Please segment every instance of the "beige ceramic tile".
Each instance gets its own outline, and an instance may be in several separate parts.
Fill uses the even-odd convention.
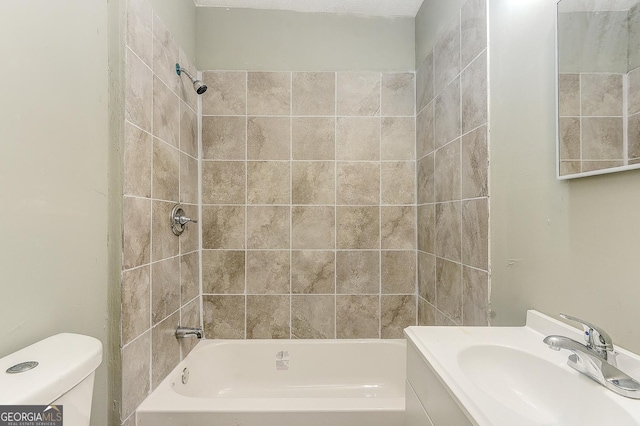
[[[462,198],[472,198],[486,196],[488,195],[488,171],[489,161],[488,156],[487,127],[483,126],[468,134],[462,137],[461,141],[462,159]]]
[[[290,207],[263,207],[251,206],[247,208],[247,248],[252,249],[290,249]]]
[[[393,249],[408,250],[416,248],[416,208],[413,206],[383,206],[381,209],[381,247],[384,249]]]
[[[383,295],[381,298],[381,338],[386,339],[403,339],[403,330],[407,327],[416,325],[416,295]]]
[[[150,328],[150,266],[143,267],[123,272],[122,277],[122,337],[121,341],[125,345]]]
[[[181,304],[182,306],[188,303],[200,294],[199,277],[199,252],[194,252],[182,256],[180,260],[180,292]]]
[[[337,249],[380,249],[380,207],[336,207],[337,227]]]
[[[434,160],[435,154],[431,154],[420,159],[417,164],[417,200],[418,204],[430,203],[435,201],[435,173],[434,166],[435,168]]]
[[[456,17],[447,24],[439,35],[434,47],[434,70],[435,68],[434,83],[435,93],[441,92],[460,72],[460,17],[456,13]]]
[[[380,338],[379,332],[380,322],[379,296],[367,295],[338,295],[336,298],[336,324],[337,338],[344,339]]]
[[[123,232],[123,267],[127,269],[142,265],[150,262],[151,229],[151,203],[149,200],[125,197],[123,204],[124,229]]]
[[[436,311],[435,307],[423,299],[418,297],[418,326],[435,326],[435,317]]]
[[[335,293],[335,252],[331,251],[292,251],[291,256],[291,291],[295,294],[331,294]]]
[[[337,178],[336,185],[336,190],[337,204],[342,205],[378,205],[380,202],[380,164],[374,163],[339,162],[336,166],[337,168],[336,174]]]
[[[246,297],[242,295],[222,296],[205,296],[203,298],[203,319],[205,338],[210,339],[243,339],[245,336],[245,301]]]
[[[151,283],[152,305],[152,323],[154,326],[179,309],[181,304],[180,295],[180,259],[176,257],[159,262],[153,264],[151,269],[152,277]]]
[[[198,158],[198,128],[197,115],[183,102],[181,102],[180,113],[180,150],[194,158]]]
[[[176,74],[175,64],[180,61],[179,48],[175,40],[157,14],[154,13],[153,20],[153,68],[154,74],[160,78],[174,93],[179,93],[180,77]]]
[[[435,102],[431,102],[418,114],[416,122],[416,155],[418,159],[430,153],[435,149],[435,123],[434,108]]]
[[[435,254],[435,240],[436,236],[435,227],[436,223],[435,220],[436,216],[434,203],[429,205],[419,206],[417,208],[417,231],[418,235],[417,239],[418,243],[418,250],[434,254]]]
[[[463,283],[464,287],[463,312],[463,324],[466,326],[488,326],[488,273],[467,267],[463,267]]]
[[[424,109],[434,98],[434,75],[433,52],[432,50],[419,66],[416,72],[416,113],[418,113]]]
[[[456,78],[453,82],[446,87],[435,100],[434,111],[435,134],[434,139],[435,147],[438,148],[458,138],[461,134],[461,118],[460,79]]]
[[[461,66],[464,68],[483,50],[487,47],[487,11],[486,0],[467,0],[461,10]]]
[[[379,251],[338,251],[336,254],[336,293],[341,294],[378,294],[380,291],[380,255]]]
[[[248,339],[290,339],[290,312],[291,296],[256,295],[247,295],[247,326],[246,335]]]
[[[383,117],[381,123],[381,160],[415,160],[415,155],[416,134],[415,129],[415,118],[411,117]]]
[[[416,199],[416,175],[414,162],[386,162],[381,164],[381,198],[382,204],[399,205],[414,204]]]
[[[335,338],[335,296],[331,295],[300,295],[296,296],[292,296],[291,305],[291,330],[292,338],[305,339],[331,339]]]
[[[435,253],[440,257],[459,262],[461,259],[461,202],[452,202],[450,203],[442,203],[436,205],[436,228]]]
[[[198,160],[183,153],[180,153],[180,199],[181,203],[198,204]]]
[[[621,116],[623,109],[623,86],[622,75],[618,74],[585,74],[581,74],[580,83],[581,112],[583,116]]]
[[[430,254],[418,252],[418,295],[427,301],[432,304],[436,304],[436,257]]]
[[[152,330],[152,390],[156,388],[167,376],[180,361],[180,345],[178,340],[175,336],[175,332],[180,320],[180,312],[178,311],[157,325]]]
[[[247,158],[251,160],[290,160],[291,134],[291,123],[289,118],[271,117],[250,117],[247,124],[248,128],[247,141]]]
[[[154,76],[153,83],[153,135],[175,147],[179,147],[180,123],[180,99],[159,79]]]
[[[127,419],[120,423],[121,425],[122,426],[136,426],[136,414],[134,411]]]
[[[586,172],[606,169],[624,166],[624,162],[621,160],[617,161],[582,161],[582,172]]]
[[[337,114],[340,116],[373,116],[380,115],[380,74],[372,72],[339,72],[337,75]]]
[[[247,162],[247,200],[248,204],[289,204],[291,200],[290,162],[278,161],[271,161],[267,162]]]
[[[335,207],[316,207],[292,207],[292,248],[297,249],[335,249]]]
[[[559,74],[558,80],[559,114],[561,117],[572,116],[576,117],[580,115],[580,74]]]
[[[462,202],[462,262],[467,265],[484,270],[488,270],[488,263],[489,237],[488,233],[489,221],[489,207],[487,198],[481,198]]]
[[[203,81],[208,87],[206,95],[202,97],[202,115],[246,115],[246,110],[247,72],[213,72],[209,71],[203,73]]]
[[[125,126],[124,159],[124,178],[123,189],[124,195],[129,195],[150,198],[151,194],[152,147],[152,139],[151,135],[132,125],[127,122]]]
[[[202,164],[202,200],[203,204],[245,204],[245,163],[234,161],[227,162],[221,161],[204,161]]]
[[[436,262],[436,303],[437,309],[447,316],[451,320],[459,324],[462,319],[462,296],[463,291],[462,284],[462,266],[458,264],[442,259],[438,258]]]
[[[144,400],[151,389],[150,382],[151,354],[151,333],[147,332],[139,338],[127,346],[122,349],[122,368],[121,372],[122,376],[122,418],[126,418],[134,412],[140,403]]]
[[[640,158],[640,114],[636,114],[628,118],[628,157],[633,159],[634,158]]]
[[[344,117],[337,119],[336,148],[336,159],[340,160],[361,161],[374,161],[380,159],[380,118],[358,117]]]
[[[294,72],[292,77],[293,89],[293,100],[292,113],[296,116],[328,116],[335,115],[335,86],[336,74],[332,72]]]
[[[291,115],[291,73],[287,72],[249,72],[247,75],[247,111],[249,115]]]
[[[292,203],[298,205],[326,205],[335,203],[335,162],[293,162],[292,187]]]
[[[582,126],[582,160],[609,160],[622,159],[623,155],[623,119],[615,117],[611,118],[583,118],[581,122]]]
[[[305,117],[299,118],[297,117],[292,119],[292,130],[293,160],[335,160],[335,118],[329,118]]]
[[[243,249],[245,238],[245,208],[234,206],[203,206],[202,211],[202,228],[203,230],[202,243],[202,249]]]
[[[440,150],[436,151],[435,160],[435,199],[439,202],[455,200],[459,200],[461,196],[461,172],[460,168],[461,164],[460,139],[448,144]]]
[[[125,119],[148,132],[152,132],[153,102],[153,73],[141,60],[129,51],[127,51],[126,56],[125,79]]]
[[[290,294],[290,251],[247,251],[246,257],[247,261],[246,282],[247,294]]]
[[[638,68],[629,73],[628,78],[628,82],[629,86],[628,91],[628,115],[637,114],[640,110],[640,68]]]
[[[381,272],[382,276],[381,285],[382,294],[414,294],[416,290],[416,251],[382,251],[381,256]]]
[[[568,175],[573,174],[580,173],[582,168],[582,166],[581,161],[561,161],[560,164],[560,176]]]
[[[214,294],[243,294],[245,289],[245,251],[202,250],[202,257],[203,293]]]
[[[202,116],[202,139],[203,159],[222,160],[244,160],[246,155],[246,117],[226,117]]]
[[[150,67],[152,66],[152,21],[153,11],[146,0],[131,0],[127,2],[127,9],[126,42],[127,46],[141,59]]]
[[[179,199],[179,183],[180,169],[179,171],[180,154],[178,150],[154,137],[153,146],[153,184],[152,193],[154,199],[173,201],[177,202]]]
[[[484,52],[469,65],[463,72],[460,79],[461,89],[462,125],[462,132],[466,133],[488,122],[488,83],[487,52]]]
[[[461,321],[455,321],[450,318],[446,315],[440,311],[436,309],[435,314],[435,325],[438,326],[452,326],[461,325]]]
[[[581,156],[581,147],[580,140],[581,136],[580,121],[580,117],[559,117],[560,135],[559,134],[560,143],[560,159],[565,160],[579,160]]]
[[[415,73],[384,73],[381,78],[381,114],[384,116],[415,116],[415,98],[416,94],[415,83]]]

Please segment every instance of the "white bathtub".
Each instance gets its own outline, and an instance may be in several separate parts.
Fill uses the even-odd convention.
[[[406,353],[405,340],[250,340],[238,341],[211,340],[200,342],[196,347],[137,409],[137,424],[145,426],[319,426],[397,426],[403,424]],[[183,385],[182,378],[184,369],[188,370],[188,381]]]

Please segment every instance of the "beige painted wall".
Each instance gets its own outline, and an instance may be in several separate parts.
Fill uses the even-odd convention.
[[[245,9],[197,8],[197,66],[203,70],[248,70],[293,71],[410,71],[415,70],[414,53],[414,18],[360,17],[356,16]]]
[[[491,0],[490,5],[490,41],[491,187],[492,293],[493,325],[524,324],[526,309],[536,309],[550,315],[564,312],[581,317],[601,326],[610,333],[616,343],[636,352],[640,351],[640,332],[636,326],[640,321],[640,286],[637,269],[640,258],[640,228],[637,224],[640,207],[640,171],[634,171],[562,182],[555,179],[555,131],[554,50],[555,0]]]
[[[193,0],[148,0],[155,13],[157,13],[161,20],[191,60],[194,61],[196,56],[196,11],[197,9]]]
[[[103,1],[3,0],[0,4],[0,49],[4,59],[0,71],[1,115],[0,136],[0,197],[6,204],[0,212],[0,222],[4,224],[0,247],[1,290],[0,295],[0,357],[51,335],[62,332],[75,332],[98,337],[106,348],[107,324],[107,213],[108,82],[107,59],[107,3]],[[106,425],[107,399],[106,366],[104,362],[98,370],[94,396],[93,425]]]
[[[466,0],[449,0],[445,1],[439,0],[424,0],[422,5],[415,18],[415,62],[418,67],[421,64],[433,48],[439,34],[443,29],[460,11]]]

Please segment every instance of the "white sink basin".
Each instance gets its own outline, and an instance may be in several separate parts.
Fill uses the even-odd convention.
[[[576,377],[566,368],[520,350],[504,346],[488,345],[480,345],[466,348],[459,353],[458,362],[462,371],[472,383],[496,401],[513,412],[515,417],[523,417],[532,422],[545,425],[592,424],[606,424],[622,426],[638,424],[619,404],[610,399],[602,397],[601,389],[582,382],[592,380],[586,377]]]
[[[414,345],[472,424],[480,426],[506,426],[555,425],[560,426],[607,425],[626,426],[640,425],[640,401],[618,395],[566,365],[570,351],[552,351],[542,340],[547,335],[560,334],[583,342],[581,331],[534,311],[529,311],[526,327],[409,327],[406,331],[409,343]],[[616,346],[619,353],[618,364],[621,369],[637,379],[640,374],[640,357]]]

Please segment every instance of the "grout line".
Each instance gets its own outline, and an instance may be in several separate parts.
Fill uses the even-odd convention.
[[[290,75],[290,127],[289,135],[290,139],[289,144],[289,222],[289,338],[293,338],[293,317],[292,306],[293,302],[292,291],[292,261],[293,233],[292,229],[293,215],[293,71]]]
[[[337,177],[338,128],[338,71],[334,75],[334,158],[334,207],[334,244],[333,248],[334,266],[334,317],[334,338],[338,339],[337,326],[338,311],[337,296],[337,271],[338,273],[337,238],[338,228],[337,213],[338,209],[337,204],[338,200],[337,195],[337,188],[338,184]]]
[[[248,151],[249,145],[248,138],[249,140],[248,131],[248,81],[249,73],[245,71],[244,73],[245,95],[245,154],[244,162],[245,176],[245,197],[244,216],[245,214],[244,223],[244,261],[245,265],[244,278],[244,322],[243,333],[244,339],[247,339],[247,329],[248,325],[247,318],[248,299],[247,295],[248,289],[248,282],[247,278],[248,272],[248,253],[247,249],[248,245],[248,168],[248,159],[249,155]]]

